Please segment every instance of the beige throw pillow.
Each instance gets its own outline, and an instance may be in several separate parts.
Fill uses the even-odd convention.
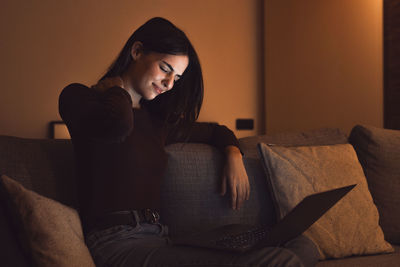
[[[353,184],[358,185],[335,205],[304,233],[318,245],[322,259],[331,258],[339,258],[353,255],[374,254],[394,251],[391,245],[384,240],[383,232],[378,223],[379,217],[377,209],[370,194],[363,171],[353,147],[349,144],[344,144],[325,146],[313,146],[293,147],[271,146],[260,144],[259,148],[267,174],[271,191],[276,205],[278,219],[283,217],[306,196],[315,193]]]
[[[14,216],[14,220],[20,228],[19,232],[22,244],[31,256],[36,266],[49,267],[70,267],[95,266],[89,251],[84,242],[81,224],[77,211],[58,202],[42,196],[32,191],[26,189],[16,181],[2,174],[1,179],[2,192],[5,196],[8,205],[12,210]]]

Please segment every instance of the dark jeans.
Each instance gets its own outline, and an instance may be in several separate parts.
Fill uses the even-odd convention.
[[[141,266],[256,266],[313,266],[317,263],[318,257],[318,253],[314,244],[308,239],[301,236],[289,242],[283,247],[267,247],[257,250],[245,253],[233,253],[200,248],[187,247],[181,246],[172,246],[169,241],[167,227],[161,224],[148,224],[147,223],[134,226],[124,225],[116,226],[103,230],[89,233],[86,238],[86,242],[93,257],[97,267],[124,266],[128,267]]]

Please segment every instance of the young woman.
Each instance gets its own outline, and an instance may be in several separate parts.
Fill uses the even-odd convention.
[[[198,117],[203,97],[203,84],[201,68],[197,55],[186,35],[172,23],[162,18],[153,18],[137,29],[129,39],[115,61],[98,83],[90,88],[81,84],[71,84],[62,91],[59,102],[60,113],[70,132],[75,151],[79,183],[80,214],[83,222],[86,241],[97,266],[178,266],[182,265],[215,266],[229,264],[238,266],[260,264],[284,263],[288,266],[302,266],[299,257],[286,248],[267,248],[240,256],[211,250],[172,246],[168,244],[167,229],[158,214],[160,203],[160,184],[166,168],[166,155],[163,146],[176,142],[204,142],[215,146],[226,154],[226,164],[222,181],[222,196],[229,190],[233,209],[239,209],[250,194],[250,187],[236,137],[227,127],[216,124],[195,122]]]

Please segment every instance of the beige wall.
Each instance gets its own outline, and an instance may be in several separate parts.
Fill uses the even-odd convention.
[[[261,0],[211,0],[85,1],[25,1],[3,0],[0,12],[0,70],[2,81],[0,92],[0,134],[39,138],[47,137],[48,121],[59,120],[57,102],[60,91],[68,83],[79,82],[91,85],[97,80],[116,56],[134,29],[153,16],[165,16],[186,31],[197,49],[203,66],[205,85],[205,99],[200,119],[204,121],[217,121],[234,129],[235,118],[254,118],[256,128],[252,131],[236,131],[238,137],[262,133],[264,118],[268,133],[292,130],[302,130],[321,127],[338,127],[348,132],[354,124],[360,123],[383,126],[382,45],[382,0],[265,0],[265,116],[261,111],[263,99],[260,87],[259,63],[261,54],[258,50],[258,7]]]
[[[226,125],[233,129],[236,118],[255,118],[257,125],[259,114],[257,102],[259,96],[257,70],[256,34],[257,26],[257,0],[180,0],[114,1],[102,0],[80,1],[54,0],[28,1],[3,0],[0,12],[0,32],[1,36],[0,69],[2,84],[0,91],[0,134],[39,138],[47,137],[47,128],[48,122],[59,119],[57,103],[59,93],[64,86],[73,81],[91,85],[102,75],[133,31],[151,17],[160,16],[166,17],[182,28],[188,35],[198,52],[203,66],[205,85],[205,102],[199,119],[206,121],[216,121]],[[236,131],[238,136],[251,135],[259,132],[257,127],[255,131]]]
[[[356,124],[368,124],[379,127],[383,126],[382,31],[382,0],[289,0],[285,1],[271,0],[265,0],[266,52],[265,56],[266,68],[266,128],[268,133],[292,130],[302,130],[323,127],[338,127],[347,132]]]

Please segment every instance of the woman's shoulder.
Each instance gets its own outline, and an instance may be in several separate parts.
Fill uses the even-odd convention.
[[[89,87],[81,83],[72,83],[70,84],[69,84],[62,89],[62,91],[76,90],[79,89],[77,90],[85,89],[89,89]]]
[[[61,95],[65,93],[66,92],[72,92],[82,90],[82,89],[85,90],[89,89],[89,87],[83,84],[79,83],[72,83],[70,84],[69,84],[62,89],[61,94]]]
[[[72,98],[75,98],[81,96],[87,95],[91,95],[96,91],[87,86],[83,84],[79,83],[71,83],[63,88],[59,96],[60,100]]]

